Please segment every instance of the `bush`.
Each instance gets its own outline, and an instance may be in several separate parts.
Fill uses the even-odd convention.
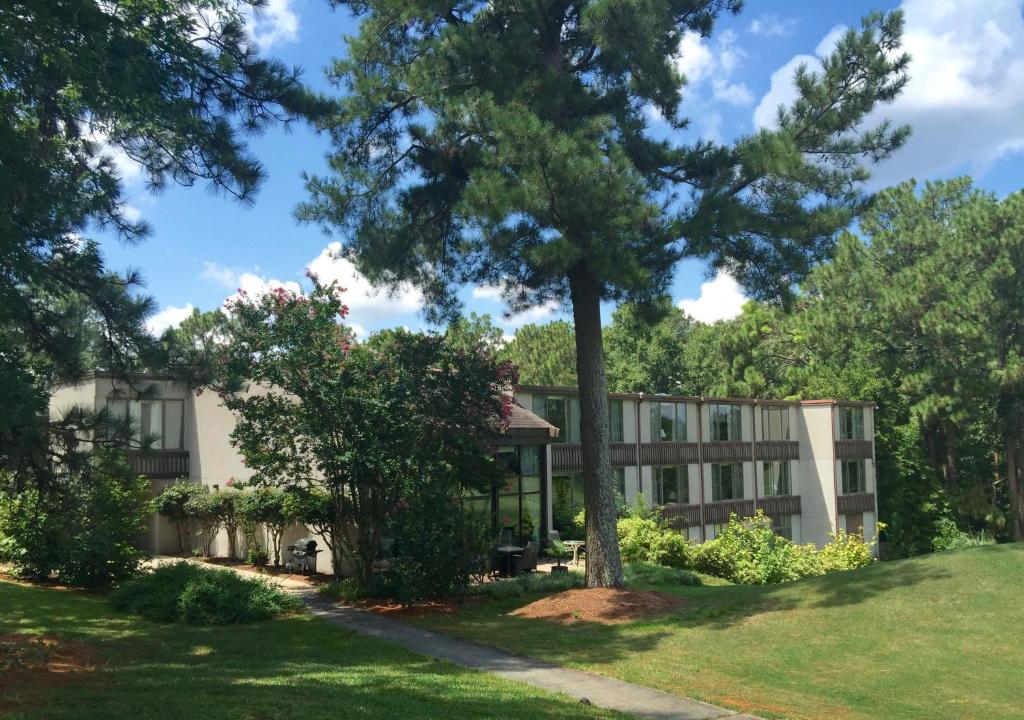
[[[300,611],[303,606],[302,601],[263,580],[244,578],[229,570],[206,568],[190,562],[179,562],[172,565],[164,565],[151,572],[123,583],[111,593],[110,600],[116,608],[158,622],[181,622],[198,625],[242,623],[268,619],[281,614]]]
[[[754,517],[741,519],[733,515],[724,531],[717,537],[696,548],[693,554],[693,566],[697,571],[724,578],[736,583],[747,584],[771,584],[789,581],[820,573],[813,546],[801,549],[791,541],[776,534],[772,529],[770,520],[759,510]]]
[[[208,558],[212,553],[212,547],[221,526],[220,493],[213,493],[206,486],[196,485],[200,490],[191,494],[185,504],[185,512],[196,531],[201,543],[202,554]]]
[[[270,559],[267,550],[257,544],[248,548],[246,554],[246,562],[251,565],[261,567],[267,565]]]
[[[482,596],[497,600],[513,598],[524,598],[531,595],[558,592],[570,589],[582,588],[585,583],[585,578],[582,573],[573,571],[561,573],[529,573],[515,578],[502,580],[471,586],[468,590],[468,594],[474,596]]]
[[[849,534],[841,530],[834,535],[832,540],[817,553],[821,573],[828,573],[859,568],[871,564],[874,560],[871,551],[874,542],[866,543],[859,533]]]
[[[626,564],[624,568],[627,585],[652,585],[663,586],[667,585],[698,586],[702,584],[700,577],[690,571],[686,570],[643,562]]]
[[[932,540],[932,549],[937,552],[951,550],[956,550],[971,547],[996,544],[996,539],[983,530],[973,533],[960,529],[954,521],[946,516],[935,522],[936,532]]]
[[[145,498],[149,483],[133,472],[121,451],[99,447],[81,468],[63,475],[53,475],[45,493],[31,486],[20,488],[12,475],[0,476],[0,557],[12,564],[16,575],[46,580],[52,575],[66,584],[90,587],[106,586],[137,573],[141,555],[135,544],[137,536],[143,529],[147,506]]]
[[[626,562],[652,563],[677,568],[686,568],[689,564],[689,543],[680,533],[669,528],[661,521],[640,515],[631,514],[618,520],[617,529],[622,559]]]
[[[320,595],[345,602],[351,602],[362,599],[368,595],[357,578],[344,578],[346,579],[336,580],[318,585],[317,591]]]

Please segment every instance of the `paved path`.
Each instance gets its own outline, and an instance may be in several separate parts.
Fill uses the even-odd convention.
[[[343,605],[322,597],[305,582],[283,578],[272,578],[239,568],[231,568],[242,575],[267,578],[303,599],[313,615],[342,626],[357,633],[401,646],[414,652],[443,660],[471,669],[487,672],[512,681],[522,682],[541,689],[588,701],[596,706],[651,720],[712,720],[723,718],[734,720],[759,720],[752,715],[744,715],[708,704],[600,675],[561,667],[535,659],[513,654],[421,628],[359,608]]]

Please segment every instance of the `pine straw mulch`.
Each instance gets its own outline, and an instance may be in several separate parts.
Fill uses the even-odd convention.
[[[95,652],[87,645],[79,641],[62,638],[24,634],[0,635],[0,691],[26,684],[50,687],[69,684],[79,679],[82,674],[90,673],[97,669],[99,663]]]
[[[513,611],[509,614],[516,617],[551,620],[566,624],[578,622],[589,622],[608,625],[628,623],[663,615],[687,603],[684,598],[656,591],[639,591],[617,588],[592,588],[588,589],[574,589],[548,596]]]

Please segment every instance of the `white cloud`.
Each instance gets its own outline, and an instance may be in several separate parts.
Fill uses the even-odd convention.
[[[723,118],[721,114],[716,112],[709,112],[698,117],[697,123],[702,139],[715,143],[721,143],[723,139],[721,130],[723,122]]]
[[[693,92],[702,92],[702,86],[710,86],[710,96],[712,101],[738,105],[748,105],[754,102],[754,96],[745,84],[732,82],[731,76],[742,65],[746,54],[737,44],[737,33],[727,29],[711,42],[692,31],[686,31],[681,38],[676,59],[676,67],[688,79],[688,85]]]
[[[496,322],[506,333],[511,335],[515,329],[527,324],[536,323],[549,319],[559,311],[559,302],[551,300],[545,303],[511,315],[503,314]],[[472,298],[501,304],[505,304],[505,294],[504,285],[486,285],[473,287]]]
[[[677,306],[697,321],[708,323],[731,319],[741,314],[743,304],[747,302],[742,289],[734,278],[724,272],[719,272],[714,279],[702,284],[698,298],[684,298],[678,302]]]
[[[192,314],[195,308],[190,302],[183,307],[167,306],[163,309],[146,320],[146,328],[149,333],[154,336],[158,336],[168,329],[178,325]]]
[[[249,31],[254,41],[264,50],[277,45],[293,42],[298,39],[299,21],[298,15],[292,7],[292,0],[268,0],[267,6],[250,15],[248,19]]]
[[[881,107],[869,120],[868,127],[884,118],[913,127],[913,137],[894,157],[876,168],[873,185],[880,187],[912,177],[925,178],[965,170],[981,175],[993,161],[1024,146],[1024,55],[1024,21],[1019,0],[906,0],[902,5],[906,18],[903,49],[911,55],[910,79],[903,93],[890,105]],[[772,75],[771,88],[754,111],[754,123],[761,127],[774,125],[777,104],[790,102],[796,94],[792,84],[792,72],[800,61],[806,61],[813,70],[821,67],[817,58],[797,55]],[[834,28],[816,48],[819,55],[834,45],[839,28]]]
[[[341,246],[340,242],[333,242],[325,248],[307,265],[307,269],[325,283],[336,281],[345,291],[342,296],[344,302],[349,307],[352,320],[378,326],[397,315],[417,313],[422,307],[424,301],[421,291],[411,286],[402,287],[390,293],[385,289],[374,288],[368,280],[358,271],[350,260],[340,257]]]
[[[282,288],[294,293],[301,293],[301,287],[297,282],[266,278],[252,271],[240,271],[211,262],[205,262],[199,277],[215,282],[226,289],[236,290],[225,300],[236,301],[242,294],[252,297],[257,297],[265,294],[276,288]]]
[[[143,166],[131,158],[118,146],[110,143],[108,134],[100,128],[90,124],[90,128],[85,134],[85,138],[98,145],[100,154],[110,158],[120,178],[128,185],[135,185],[141,182],[144,170]]]
[[[763,14],[753,19],[749,25],[748,29],[751,34],[769,37],[782,37],[790,35],[794,32],[800,20],[796,17],[786,18],[781,18],[776,15]]]

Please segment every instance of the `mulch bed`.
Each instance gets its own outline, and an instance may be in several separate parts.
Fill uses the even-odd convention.
[[[77,680],[79,675],[94,671],[99,663],[92,649],[82,642],[48,636],[39,636],[24,634],[0,635],[0,689],[19,686],[23,684],[52,686],[68,684]]]
[[[513,611],[509,614],[516,617],[551,620],[566,624],[589,622],[609,625],[629,623],[665,614],[685,604],[686,600],[677,596],[655,591],[637,591],[614,588],[593,588],[589,589],[574,589],[548,596]]]

